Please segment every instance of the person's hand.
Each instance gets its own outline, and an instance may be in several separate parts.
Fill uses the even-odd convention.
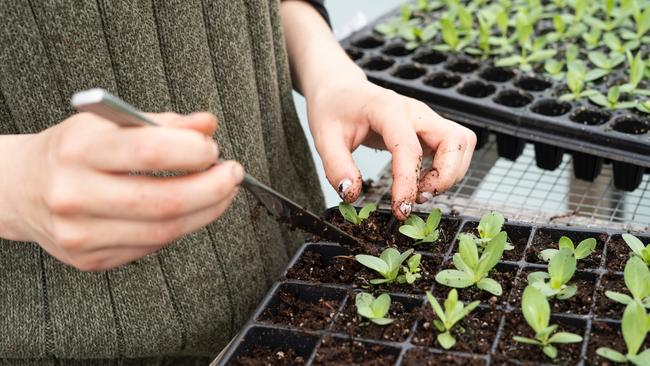
[[[362,185],[361,175],[352,158],[351,152],[362,144],[370,147],[390,150],[393,159],[392,166],[393,181],[392,192],[392,210],[395,217],[401,221],[409,217],[413,202],[422,203],[448,189],[462,179],[468,169],[476,142],[476,136],[471,130],[441,117],[423,103],[375,85],[362,78],[343,81],[334,81],[320,84],[311,95],[306,95],[309,123],[317,150],[322,159],[327,179],[346,202],[353,202],[360,196]],[[423,154],[434,156],[432,167],[420,171]]]
[[[28,138],[20,155],[22,171],[16,172],[11,202],[17,216],[14,240],[35,241],[56,258],[81,270],[100,270],[112,268],[135,260],[159,249],[176,238],[205,226],[223,213],[236,195],[244,174],[243,167],[232,160],[215,165],[219,159],[217,145],[211,137],[217,126],[216,118],[212,114],[200,113],[183,116],[173,113],[149,114],[151,118],[166,127],[122,128],[91,114],[83,113],[72,116],[54,127]],[[194,172],[185,175],[169,177],[159,177],[129,174],[156,171],[179,172]]]

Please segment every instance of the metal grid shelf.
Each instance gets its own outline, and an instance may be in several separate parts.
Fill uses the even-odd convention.
[[[632,192],[624,192],[614,188],[611,164],[603,165],[603,171],[594,182],[581,181],[573,177],[572,160],[570,154],[565,154],[560,167],[553,171],[542,170],[536,166],[534,147],[528,143],[523,153],[515,162],[498,157],[494,137],[473,158],[469,171],[463,180],[451,189],[427,203],[414,206],[417,211],[429,211],[436,206],[447,212],[456,211],[464,215],[479,216],[490,210],[497,210],[509,219],[514,220],[545,224],[549,223],[588,227],[604,227],[634,231],[650,231],[650,174],[645,175],[639,188]],[[379,179],[360,199],[358,203],[377,202],[381,208],[390,208],[390,189],[392,180],[390,166],[386,166]]]

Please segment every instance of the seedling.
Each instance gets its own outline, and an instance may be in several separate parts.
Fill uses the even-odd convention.
[[[379,258],[371,255],[360,254],[355,256],[355,258],[358,262],[380,274],[384,278],[373,279],[369,282],[374,285],[383,284],[389,284],[398,281],[399,272],[403,262],[412,254],[414,250],[410,249],[400,254],[400,252],[393,248],[386,248],[381,254]]]
[[[646,246],[636,237],[627,233],[622,235],[623,239],[630,248],[635,256],[639,257],[647,266],[650,266],[650,243]]]
[[[487,244],[501,232],[505,221],[504,217],[499,212],[492,212],[483,215],[480,220],[477,229],[479,233],[479,237],[473,236],[479,247],[481,252]],[[511,250],[515,248],[510,243],[506,242],[504,250]]]
[[[602,33],[601,29],[595,28],[591,28],[589,32],[582,33],[582,37],[585,42],[587,49],[592,49],[596,48],[600,46],[600,41]]]
[[[650,307],[650,271],[644,262],[639,257],[633,256],[626,263],[624,271],[624,279],[626,286],[632,295],[632,297],[626,294],[612,291],[606,291],[605,295],[613,301],[626,305],[633,301],[641,302],[646,307]]]
[[[634,0],[627,2],[630,4],[622,5],[622,7],[631,8],[632,17],[635,24],[635,33],[627,29],[622,29],[621,34],[622,38],[630,40],[631,39],[635,39],[641,41],[642,43],[646,43],[650,42],[650,37],[643,37],[650,29],[650,7],[646,6],[644,10],[641,5],[644,4],[639,1]]]
[[[548,42],[553,42],[570,38],[575,37],[582,33],[586,30],[584,24],[577,22],[573,22],[574,18],[567,14],[560,14],[553,16],[552,20],[554,25],[555,31],[550,33],[546,35]],[[573,24],[567,27],[567,23]]]
[[[349,203],[341,202],[338,207],[341,214],[345,220],[353,224],[358,225],[368,218],[372,212],[374,212],[377,208],[377,204],[373,203],[366,204],[357,214],[356,208]]]
[[[551,259],[548,266],[548,272],[534,272],[529,274],[527,278],[530,285],[538,290],[547,297],[555,297],[560,300],[572,297],[577,291],[577,285],[568,285],[576,269],[576,259],[570,249],[560,249]]]
[[[647,114],[650,114],[650,100],[645,100],[647,101],[639,102],[637,105],[637,110]]]
[[[405,5],[402,8],[401,16],[393,18],[376,26],[375,30],[389,38],[401,37],[405,39],[409,37],[414,33],[414,29],[416,29],[418,24],[418,19],[411,19],[412,12],[410,7]]]
[[[455,269],[450,269],[444,270],[437,274],[435,278],[438,283],[448,286],[458,288],[465,288],[474,285],[483,290],[498,296],[502,295],[502,288],[500,284],[493,279],[488,277],[489,271],[497,264],[503,253],[506,242],[507,236],[505,232],[499,232],[487,245],[479,259],[477,244],[471,236],[467,235],[463,235],[459,236],[459,252],[453,255],[453,262]]]
[[[640,90],[636,88],[642,79],[643,79],[646,66],[646,63],[642,59],[640,50],[634,57],[631,52],[627,51],[626,55],[629,67],[629,73],[628,82],[620,87],[621,91],[628,93],[637,94],[650,95],[650,90]]]
[[[390,296],[386,293],[382,294],[376,298],[370,293],[361,292],[356,295],[355,303],[357,312],[359,315],[378,325],[386,325],[391,323],[395,320],[386,317],[390,308],[391,300]]]
[[[549,325],[550,317],[550,307],[547,299],[541,292],[532,286],[528,286],[524,291],[522,299],[522,312],[527,323],[535,332],[535,339],[519,336],[514,336],[513,339],[518,342],[526,344],[535,345],[541,347],[544,354],[553,359],[557,358],[558,350],[555,344],[577,343],[582,341],[582,337],[578,335],[568,332],[556,332],[558,325]]]
[[[545,71],[552,77],[555,79],[560,79],[564,78],[565,75],[564,70],[565,63],[552,58],[550,58],[545,62],[544,67]]]
[[[441,209],[433,209],[425,221],[417,215],[410,215],[403,225],[400,226],[399,231],[404,235],[416,240],[415,244],[428,243],[432,243],[437,241],[439,237],[439,232],[438,228],[441,217]]]
[[[605,21],[601,20],[593,16],[585,16],[584,21],[586,23],[592,27],[598,28],[607,31],[612,31],[623,23],[627,18],[626,16],[622,16],[622,14],[616,12],[615,6],[616,0],[605,0],[603,9],[605,14]]]
[[[598,91],[592,90],[583,90],[585,85],[587,71],[583,62],[576,60],[568,62],[566,79],[567,77],[567,86],[571,92],[558,97],[562,101],[572,101],[595,94]]]
[[[644,341],[648,330],[649,321],[644,307],[634,300],[627,305],[622,318],[621,327],[627,350],[625,355],[613,349],[606,347],[601,347],[597,349],[596,353],[600,356],[617,363],[623,363],[630,362],[638,366],[645,366],[650,365],[650,348],[639,353],[640,348]]]
[[[608,48],[614,53],[624,54],[629,51],[637,49],[640,45],[639,41],[635,40],[631,40],[626,42],[622,42],[615,34],[611,33],[605,33],[603,36],[603,41]]]
[[[447,13],[441,17],[439,23],[440,23],[442,39],[446,44],[435,45],[433,48],[440,51],[445,51],[460,52],[472,43],[474,39],[473,33],[461,38],[454,22],[455,18],[452,14]]]
[[[589,256],[595,249],[597,242],[595,238],[589,238],[582,241],[575,248],[573,241],[569,238],[565,236],[562,236],[559,241],[558,244],[559,249],[550,249],[546,249],[540,252],[540,258],[548,263],[558,252],[560,249],[569,249],[577,261],[585,258]]]
[[[608,57],[608,56],[603,53],[599,51],[592,51],[594,52],[589,52],[588,57],[591,62],[599,68],[590,70],[586,75],[586,81],[592,81],[598,79],[604,76],[608,75],[619,65],[625,61],[625,57],[620,54],[613,54]]]
[[[612,86],[608,91],[607,96],[597,91],[589,95],[589,99],[594,103],[603,107],[614,110],[619,109],[634,108],[637,104],[636,100],[628,101],[620,101],[620,97],[622,89],[622,87],[616,86]]]
[[[397,282],[404,283],[413,284],[417,279],[421,278],[421,274],[419,273],[421,270],[420,266],[421,260],[421,254],[413,254],[407,261],[407,266],[402,266],[403,274],[398,276]]]
[[[496,60],[495,65],[501,67],[508,67],[517,65],[522,70],[527,72],[532,70],[532,63],[539,62],[554,56],[557,51],[553,49],[544,49],[547,41],[544,36],[536,38],[534,42],[530,42],[533,34],[533,26],[538,17],[529,14],[525,9],[521,9],[517,14],[515,18],[515,32],[516,38],[521,50],[520,55],[514,55]]]
[[[444,303],[444,310],[435,298],[427,290],[426,294],[427,298],[435,313],[439,319],[433,321],[434,326],[441,332],[437,337],[438,343],[445,349],[449,349],[453,347],[456,342],[455,338],[451,333],[452,328],[461,320],[475,309],[480,303],[480,301],[474,301],[465,306],[462,301],[458,301],[458,295],[456,289],[451,289]]]

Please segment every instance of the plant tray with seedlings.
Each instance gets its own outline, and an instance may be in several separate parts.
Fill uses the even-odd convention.
[[[342,45],[373,82],[425,102],[442,115],[472,128],[478,134],[478,148],[486,141],[490,130],[496,133],[499,155],[514,160],[521,154],[527,140],[535,143],[537,166],[552,171],[558,167],[565,151],[573,153],[575,177],[591,181],[599,175],[603,161],[613,161],[615,187],[630,191],[638,187],[645,171],[650,165],[650,0],[600,0],[592,3],[587,0],[498,0],[420,0],[397,9],[343,40]]]
[[[646,308],[650,308],[650,235],[550,226],[505,221],[499,213],[488,213],[479,220],[469,217],[441,215],[439,209],[427,214],[414,214],[404,223],[397,222],[388,211],[373,211],[374,206],[357,215],[355,208],[342,204],[339,210],[329,209],[324,217],[364,241],[366,246],[350,247],[315,240],[302,247],[220,360],[219,365],[608,365],[614,362],[629,362],[638,365],[650,365],[650,337],[646,338],[650,323]]]

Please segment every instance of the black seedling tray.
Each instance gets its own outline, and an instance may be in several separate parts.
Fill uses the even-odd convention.
[[[566,90],[563,82],[547,78],[540,73],[523,73],[517,69],[494,67],[491,61],[483,61],[464,54],[448,54],[433,50],[429,44],[412,51],[406,49],[400,39],[386,39],[374,30],[376,25],[399,15],[400,10],[396,9],[349,36],[341,42],[351,58],[362,68],[372,82],[424,102],[441,115],[471,128],[478,135],[477,148],[483,147],[491,131],[497,135],[497,148],[500,156],[513,160],[522,154],[526,142],[535,143],[536,163],[542,169],[553,170],[558,167],[565,152],[573,153],[575,177],[592,182],[600,173],[603,162],[613,161],[614,183],[618,189],[632,191],[638,187],[650,163],[650,120],[636,111],[612,111],[601,108],[587,101],[573,102],[561,102],[556,98]],[[598,89],[607,94],[606,85],[597,85]],[[435,44],[443,43],[438,34]]]
[[[468,317],[467,336],[481,331],[480,339],[470,342],[458,339],[453,351],[443,351],[435,342],[436,331],[428,328],[427,322],[433,319],[423,292],[404,293],[402,284],[383,289],[391,294],[393,311],[399,305],[405,320],[413,320],[406,334],[392,334],[388,330],[378,336],[370,331],[347,328],[351,318],[346,312],[348,306],[354,307],[354,297],[360,290],[373,291],[377,296],[382,290],[361,288],[365,280],[350,275],[364,268],[348,257],[353,249],[332,243],[305,243],[292,260],[282,277],[270,290],[247,324],[226,351],[218,365],[237,365],[237,357],[250,356],[255,347],[268,347],[274,355],[292,349],[303,359],[305,365],[323,365],[329,363],[328,357],[338,357],[340,349],[330,349],[331,344],[349,348],[364,356],[365,362],[374,358],[386,359],[387,365],[546,365],[553,364],[539,350],[533,359],[519,360],[512,339],[508,324],[527,326],[518,308],[527,273],[531,270],[545,270],[546,266],[533,255],[539,250],[547,248],[564,234],[576,241],[593,236],[598,242],[596,250],[588,260],[580,261],[573,282],[577,281],[579,289],[589,289],[585,299],[576,297],[564,301],[550,300],[553,324],[583,336],[583,342],[575,345],[559,345],[560,355],[576,352],[574,359],[557,362],[564,365],[589,365],[604,362],[595,353],[596,347],[605,346],[603,336],[618,333],[617,341],[621,341],[619,320],[624,309],[604,297],[605,288],[622,291],[622,265],[630,252],[621,240],[619,231],[538,225],[508,221],[504,229],[515,249],[504,254],[504,258],[491,273],[492,279],[502,275],[503,296],[496,298],[485,292],[468,296],[468,289],[459,289],[459,298],[465,302],[480,299],[482,304]],[[426,246],[416,249],[436,267],[424,273],[421,282],[439,299],[444,299],[450,288],[435,283],[433,276],[449,264],[456,247],[456,239],[435,245],[428,251]],[[281,293],[296,297],[324,309],[320,324],[303,324],[292,318],[273,323],[269,320],[277,313],[281,302]],[[476,228],[477,218],[444,215],[440,225],[455,228],[453,236]],[[398,224],[386,210],[377,213],[387,219],[389,228],[396,228]],[[305,304],[291,313],[298,316],[308,310]],[[638,235],[647,244],[650,236]],[[458,350],[470,347],[484,350]],[[614,346],[624,351],[624,344]],[[359,334],[367,331],[370,337]],[[428,357],[429,362],[417,357]],[[326,211],[326,217],[335,211]]]

